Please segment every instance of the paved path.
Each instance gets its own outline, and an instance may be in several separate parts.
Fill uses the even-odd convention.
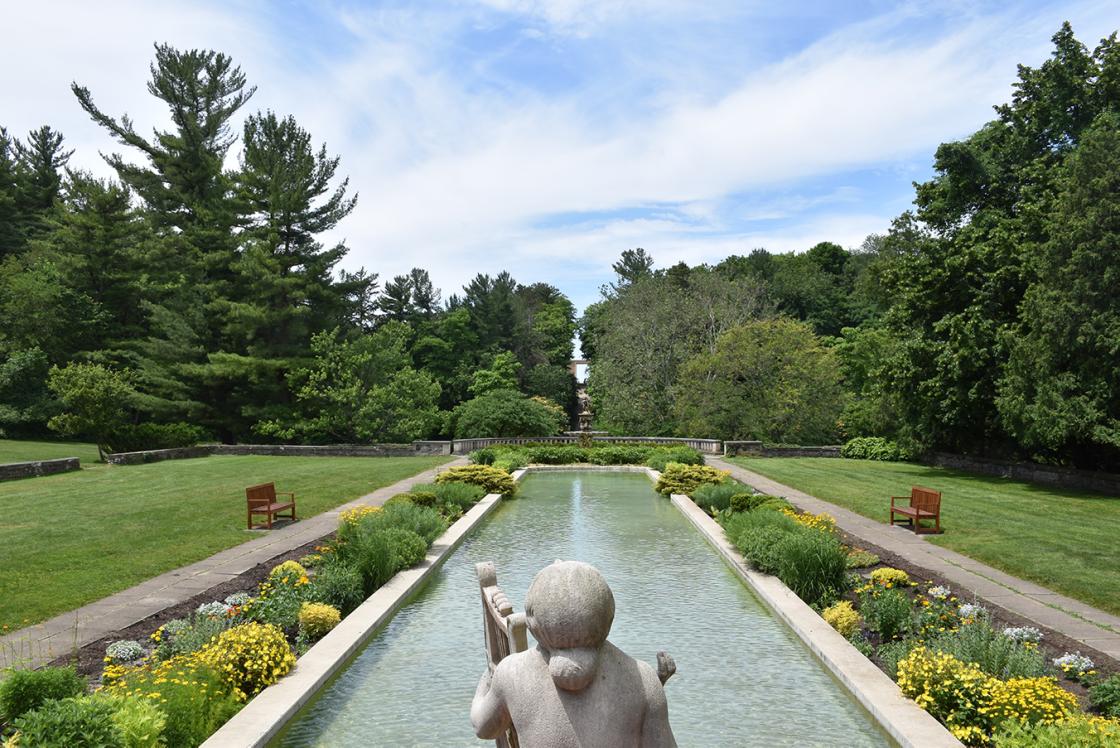
[[[707,463],[720,469],[729,470],[733,477],[762,492],[785,497],[801,509],[815,513],[826,512],[834,517],[839,528],[849,535],[899,555],[917,566],[929,570],[950,581],[959,591],[968,590],[976,596],[1080,642],[1120,661],[1120,618],[1030,582],[1017,578],[953,551],[935,544],[901,526],[891,527],[777,482],[722,459],[708,457]]]
[[[0,637],[0,669],[13,665],[24,667],[38,667],[83,646],[224,583],[263,562],[329,535],[336,529],[340,512],[361,504],[381,505],[392,496],[406,491],[414,484],[431,482],[437,473],[449,467],[468,463],[465,457],[459,457],[445,464],[379,489],[334,509],[262,534],[258,537],[197,562],[165,573],[88,605]]]

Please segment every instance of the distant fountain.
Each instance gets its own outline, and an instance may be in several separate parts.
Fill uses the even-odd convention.
[[[587,563],[558,560],[535,575],[526,596],[525,614],[514,614],[511,603],[497,585],[495,569],[491,563],[478,564],[489,667],[480,680],[471,708],[471,721],[478,737],[495,740],[499,748],[517,748],[519,744],[542,748],[577,745],[586,748],[675,748],[676,744],[668,718],[668,709],[663,685],[677,669],[670,655],[657,652],[658,668],[630,657],[607,640],[615,610],[613,594],[600,572]],[[525,627],[539,644],[528,650]]]

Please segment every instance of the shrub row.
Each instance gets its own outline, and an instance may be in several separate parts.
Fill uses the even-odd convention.
[[[567,464],[623,465],[645,465],[661,472],[671,462],[686,464],[703,464],[703,456],[698,450],[685,446],[654,446],[638,444],[580,445],[527,444],[523,445],[498,445],[477,450],[469,455],[473,463],[493,466],[510,471],[532,464],[562,465]]]
[[[887,461],[906,461],[915,458],[913,451],[903,447],[893,441],[880,437],[858,437],[850,440],[842,446],[840,454],[842,458]]]

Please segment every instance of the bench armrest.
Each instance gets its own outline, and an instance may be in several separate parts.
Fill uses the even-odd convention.
[[[276,495],[286,495],[292,497],[294,500],[294,492],[286,492],[278,491],[277,490]]]

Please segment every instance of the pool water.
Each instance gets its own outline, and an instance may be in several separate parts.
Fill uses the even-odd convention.
[[[341,674],[288,724],[275,746],[493,746],[474,737],[469,718],[470,703],[486,663],[475,562],[494,561],[499,583],[519,611],[533,574],[556,559],[585,561],[598,567],[613,589],[617,612],[609,639],[630,655],[655,665],[656,650],[667,650],[677,662],[677,673],[666,685],[671,724],[680,746],[888,746],[894,744],[795,636],[759,602],[669,501],[655,493],[644,473],[559,471],[532,473],[523,479],[517,500],[504,502],[448,559],[429,584],[376,635]]]

